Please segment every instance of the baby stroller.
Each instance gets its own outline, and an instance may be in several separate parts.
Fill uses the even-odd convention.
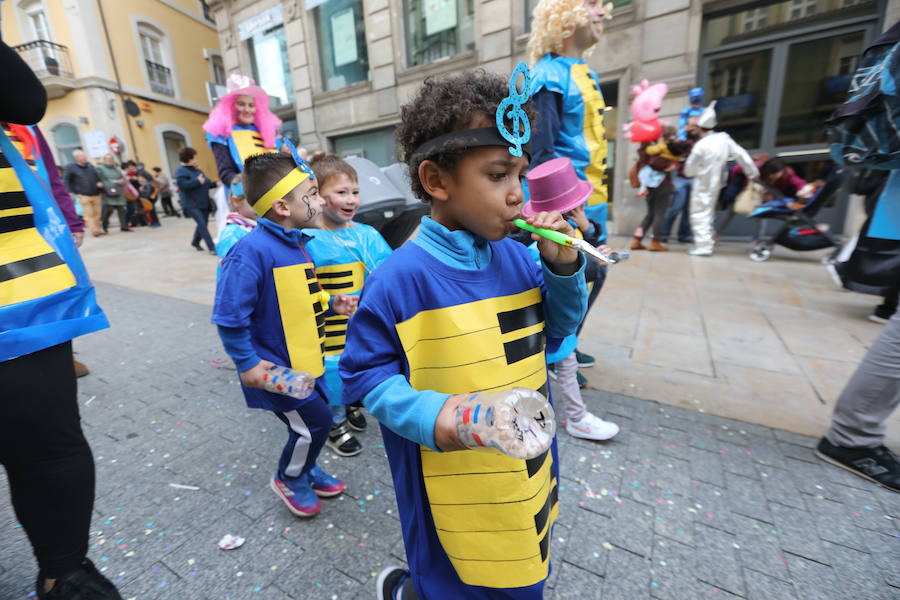
[[[749,259],[755,262],[764,262],[770,258],[775,244],[796,251],[807,251],[833,247],[839,249],[841,242],[828,231],[821,231],[814,219],[817,214],[840,187],[843,177],[842,170],[837,170],[828,179],[825,184],[817,191],[806,205],[795,211],[786,206],[794,199],[786,197],[776,189],[766,185],[759,180],[755,180],[774,196],[774,200],[765,203],[756,208],[749,216],[754,219],[769,219],[781,221],[781,225],[774,235],[763,240],[750,250]]]

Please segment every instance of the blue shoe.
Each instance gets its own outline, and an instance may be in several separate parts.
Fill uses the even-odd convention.
[[[311,517],[317,514],[321,508],[321,502],[309,484],[306,476],[287,480],[279,479],[277,474],[270,482],[270,487],[294,515],[300,517]]]
[[[316,495],[320,497],[332,497],[338,495],[344,491],[345,487],[342,481],[325,473],[321,468],[316,465],[310,471],[307,476],[310,486]]]

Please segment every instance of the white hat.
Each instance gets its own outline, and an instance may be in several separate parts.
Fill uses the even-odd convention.
[[[714,100],[703,110],[697,122],[697,126],[698,126],[704,129],[712,129],[716,127],[717,123],[717,118],[715,109],[716,101]]]

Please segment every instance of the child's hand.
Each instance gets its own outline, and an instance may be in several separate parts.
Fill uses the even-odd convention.
[[[357,309],[359,297],[355,295],[349,295],[341,293],[336,295],[332,303],[332,309],[335,313],[346,316],[351,316]]]
[[[575,272],[578,258],[578,252],[571,248],[553,242],[536,234],[532,234],[532,239],[538,242],[539,253],[557,275],[570,275]],[[575,232],[572,226],[562,217],[558,211],[541,212],[534,216],[527,219],[528,223],[535,226],[559,231],[573,237]]]
[[[264,377],[266,373],[271,367],[276,366],[272,362],[265,360],[261,360],[258,364],[250,369],[247,370],[240,373],[241,380],[247,387],[263,389],[265,381]]]
[[[451,396],[447,399],[439,413],[435,425],[434,430],[435,444],[442,452],[448,452],[468,449],[460,440],[457,432],[456,415],[457,409],[460,403],[470,397],[472,393],[468,393]]]
[[[584,203],[568,212],[566,216],[574,221],[579,230],[585,232],[589,230],[592,225],[586,215]]]

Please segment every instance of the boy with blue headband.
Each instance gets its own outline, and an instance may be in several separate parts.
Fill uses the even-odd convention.
[[[407,161],[414,194],[432,204],[432,216],[423,218],[418,235],[389,256],[365,282],[358,311],[349,323],[339,369],[344,385],[344,403],[360,400],[379,422],[394,482],[409,569],[386,567],[377,580],[378,598],[540,599],[550,570],[549,547],[552,525],[558,513],[558,455],[555,439],[549,450],[529,461],[465,448],[456,431],[456,408],[474,392],[525,387],[549,395],[544,351],[575,331],[586,310],[585,260],[574,250],[537,237],[542,264],[535,263],[524,246],[506,237],[522,210],[522,181],[530,162],[528,77],[522,91],[493,74],[466,73],[438,79],[428,78],[411,102],[402,108],[397,137]],[[558,212],[541,212],[526,219],[530,224],[572,234],[573,229]]]
[[[323,381],[324,317],[331,312],[348,315],[354,311],[356,299],[342,294],[330,299],[322,290],[314,271],[314,265],[304,245],[309,239],[300,229],[321,227],[323,203],[317,192],[317,182],[307,164],[296,156],[284,153],[269,153],[251,156],[244,164],[243,183],[247,200],[258,215],[257,227],[232,247],[223,261],[217,285],[212,321],[217,327],[226,350],[236,364],[247,406],[271,411],[287,426],[288,438],[270,486],[291,512],[298,517],[311,517],[321,509],[320,497],[336,496],[343,491],[345,484],[318,468],[316,460],[326,440],[332,422]],[[263,390],[268,369],[276,364],[305,372],[317,378],[313,394],[303,400]]]

